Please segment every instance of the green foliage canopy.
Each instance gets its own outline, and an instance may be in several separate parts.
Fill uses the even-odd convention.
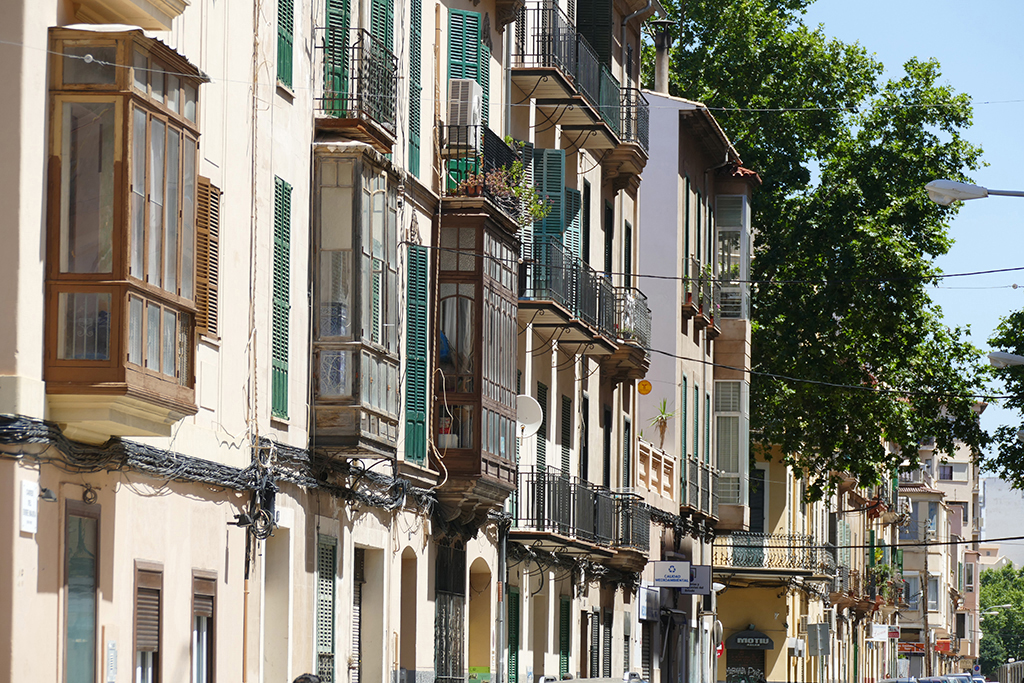
[[[959,440],[978,453],[989,439],[977,424],[974,395],[981,392],[986,371],[963,329],[947,329],[926,290],[939,272],[932,261],[951,247],[946,222],[955,210],[929,202],[922,186],[935,177],[961,179],[979,165],[981,150],[962,137],[973,116],[969,98],[942,83],[938,62],[910,60],[899,77],[884,81],[882,67],[860,44],[844,44],[802,24],[801,15],[809,0],[665,0],[666,9],[676,22],[670,71],[670,93],[707,104],[729,134],[746,165],[760,172],[764,182],[754,199],[754,369],[767,375],[752,375],[752,434],[762,453],[776,452],[809,480],[809,497],[818,497],[835,484],[839,470],[853,473],[865,485],[877,482],[908,459],[915,465],[920,438],[935,437],[938,450],[951,453]],[[650,46],[644,64],[654,64]]]
[[[1024,569],[1015,569],[1011,564],[998,569],[989,569],[981,572],[980,581],[981,586],[979,600],[980,612],[990,611],[994,605],[1013,605],[1009,608],[996,608],[997,614],[983,615],[980,665],[984,674],[992,679],[998,666],[1006,663],[1008,657],[1013,657],[1018,661],[1024,660]]]

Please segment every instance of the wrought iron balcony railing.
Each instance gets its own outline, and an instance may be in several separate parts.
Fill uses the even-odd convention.
[[[600,101],[601,73],[601,64],[596,52],[581,34],[577,39],[577,58],[575,76],[575,81],[577,89],[593,106],[597,106]]]
[[[615,547],[631,549],[646,553],[650,548],[650,509],[639,496],[631,494],[615,494],[617,499],[616,511],[618,516],[617,535],[614,543]]]
[[[601,334],[611,339],[616,337],[616,300],[615,291],[609,280],[591,268],[577,256],[569,252],[557,238],[552,237],[547,240],[540,240],[524,246],[520,278],[520,298],[532,300],[551,300],[564,307],[575,317],[592,326]]]
[[[442,184],[443,196],[484,196],[515,222],[519,219],[519,201],[514,195],[513,180],[510,174],[511,166],[520,158],[518,153],[485,125],[445,125],[440,127],[444,180]]]
[[[319,29],[323,36],[319,43],[323,63],[322,87],[316,99],[317,114],[330,118],[367,120],[378,124],[392,135],[396,133],[396,116],[398,59],[386,46],[364,29],[351,29],[348,33]]]
[[[601,116],[617,137],[620,133],[621,99],[619,84],[606,65],[602,65],[600,71],[599,101],[598,108]]]
[[[651,334],[651,312],[647,304],[647,298],[640,290],[630,287],[616,287],[615,294],[616,331],[619,338],[636,344],[645,349],[650,348]]]
[[[547,532],[611,547],[616,537],[616,503],[614,494],[608,490],[576,477],[567,476],[555,469],[519,473],[518,490],[513,503],[514,529]]]
[[[650,114],[648,102],[639,89],[633,88],[622,88],[621,93],[621,122],[620,137],[623,142],[638,144],[645,152],[649,152],[649,120]]]
[[[835,547],[820,545],[811,535],[797,534],[769,534],[749,532],[734,532],[715,539],[713,564],[720,567],[751,568],[804,571],[831,576],[835,574]]]
[[[542,67],[559,69],[571,80],[575,80],[577,57],[578,34],[575,27],[564,12],[553,2],[548,2],[532,3],[520,10],[516,20],[515,47],[512,64],[517,67],[535,68]]]

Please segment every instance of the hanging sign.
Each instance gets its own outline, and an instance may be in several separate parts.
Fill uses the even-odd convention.
[[[691,566],[689,561],[655,561],[650,564],[653,565],[654,581],[654,586],[675,587],[681,588],[690,586],[690,568]]]

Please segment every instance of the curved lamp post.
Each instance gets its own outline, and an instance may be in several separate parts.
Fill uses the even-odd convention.
[[[946,207],[956,201],[982,198],[992,195],[1020,197],[1024,197],[1024,191],[1004,190],[989,189],[978,185],[944,179],[930,181],[925,187],[931,200]]]

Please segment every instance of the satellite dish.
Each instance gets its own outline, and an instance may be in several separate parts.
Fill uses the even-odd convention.
[[[517,414],[517,435],[524,438],[533,435],[538,431],[543,419],[543,414],[539,402],[531,396],[522,394],[517,396],[516,400]]]

